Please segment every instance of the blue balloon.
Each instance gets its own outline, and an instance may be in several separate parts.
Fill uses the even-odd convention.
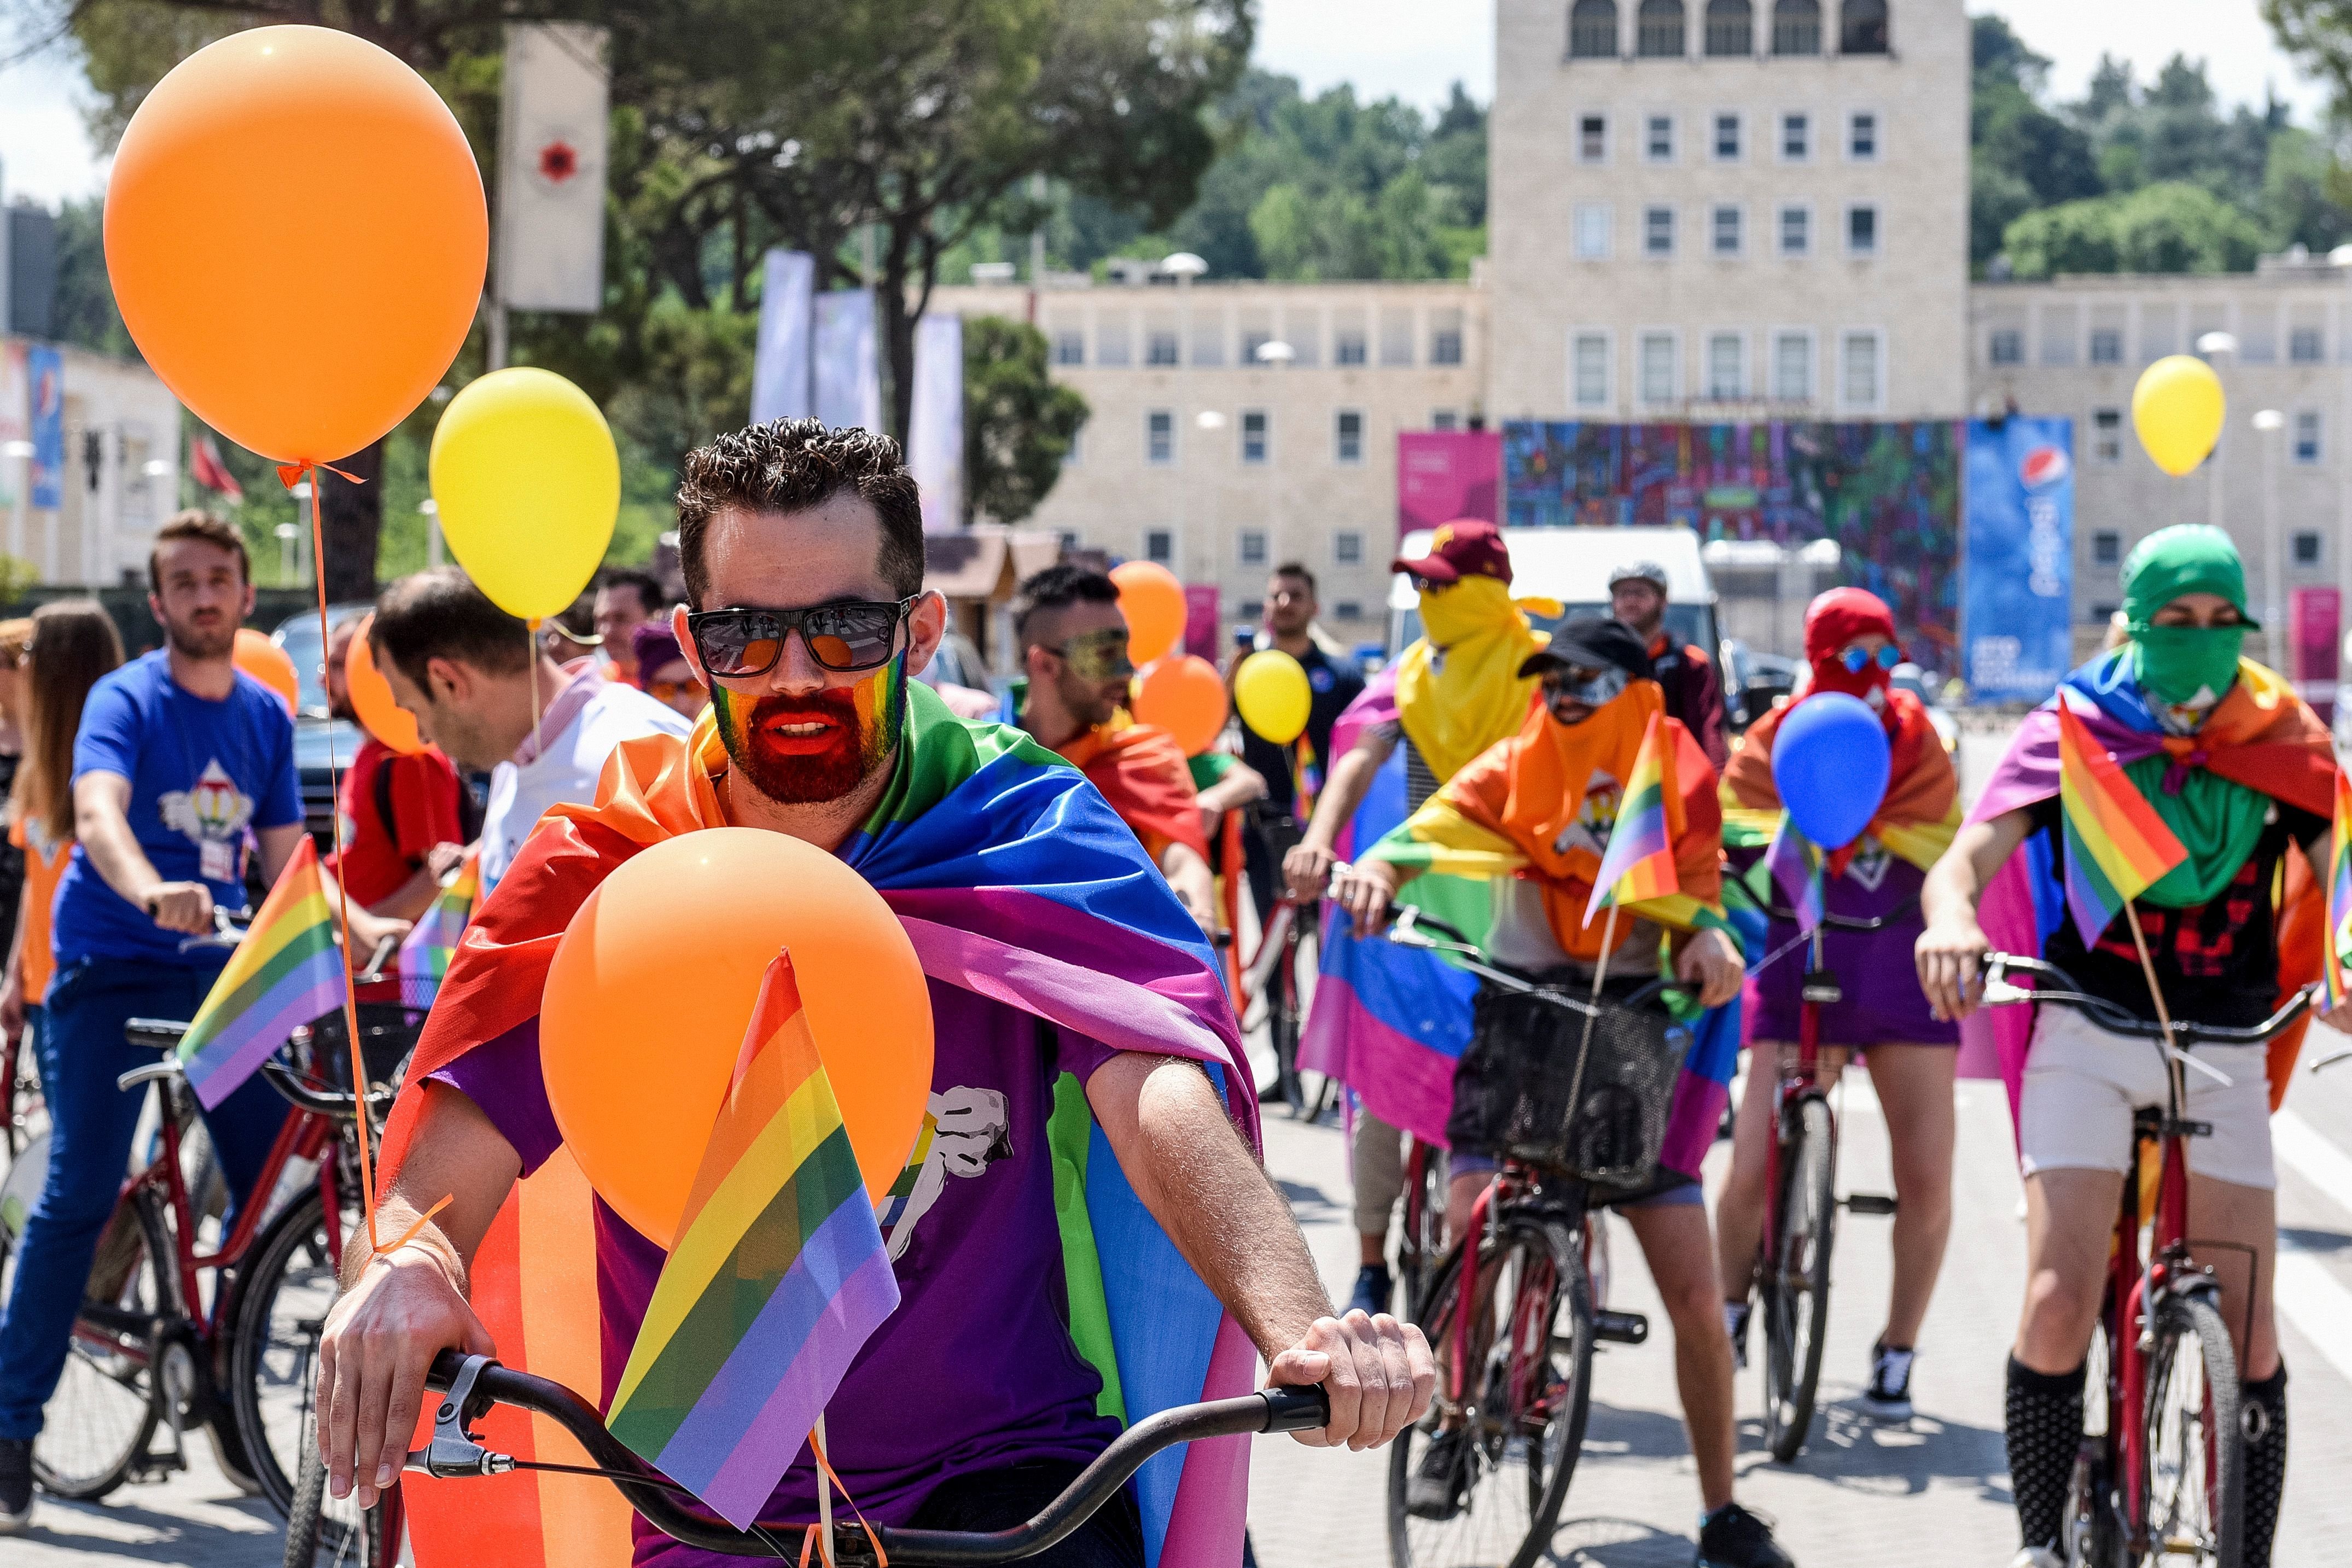
[[[1786,714],[1773,739],[1772,768],[1777,792],[1795,825],[1811,841],[1826,850],[1841,849],[1860,836],[1881,807],[1892,772],[1889,740],[1880,716],[1864,701],[1843,693],[1820,692],[1801,699]]]

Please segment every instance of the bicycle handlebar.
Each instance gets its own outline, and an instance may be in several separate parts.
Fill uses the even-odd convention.
[[[408,1455],[406,1468],[439,1477],[499,1474],[516,1468],[512,1458],[483,1450],[467,1427],[495,1403],[546,1416],[566,1428],[646,1521],[684,1544],[732,1556],[787,1556],[778,1531],[740,1531],[691,1511],[682,1500],[683,1490],[613,1437],[594,1406],[561,1384],[502,1366],[489,1358],[444,1349],[428,1373],[427,1386],[448,1394],[436,1411],[434,1437],[427,1447]],[[874,1527],[874,1535],[890,1562],[910,1568],[955,1568],[1007,1563],[1044,1552],[1080,1527],[1154,1454],[1178,1444],[1227,1436],[1314,1429],[1329,1424],[1329,1404],[1324,1389],[1278,1388],[1165,1411],[1129,1427],[1043,1511],[1018,1527],[992,1533]],[[868,1549],[864,1528],[853,1521],[835,1521],[835,1552],[845,1562],[864,1561]]]
[[[1591,1002],[1568,994],[1528,972],[1492,959],[1459,929],[1413,906],[1391,906],[1391,923],[1385,934],[1387,940],[1401,946],[1452,954],[1463,968],[1517,994],[1538,996],[1589,1012]],[[1675,993],[1695,999],[1696,989],[1663,976],[1625,997],[1614,999],[1617,1006],[1637,1007]]]
[[[1824,914],[1817,923],[1823,929],[1862,933],[1874,932],[1887,928],[1908,919],[1916,910],[1918,899],[1914,895],[1894,909],[1875,917],[1863,918]],[[1767,903],[1763,907],[1769,917],[1794,924],[1799,918],[1795,911]]]
[[[1986,955],[1980,1000],[1988,1006],[2048,1002],[2074,1009],[2111,1033],[2162,1042],[2165,1031],[2158,1022],[2143,1019],[2108,1000],[2082,992],[2079,983],[2059,967],[2042,959],[1991,951]],[[2230,1028],[2175,1019],[2170,1028],[2174,1043],[2183,1045],[2197,1043],[2247,1045],[2266,1043],[2310,1010],[2317,987],[2315,983],[2295,991],[2267,1020],[2249,1028]],[[2008,977],[2013,972],[2033,977],[2038,983],[2032,990],[2015,985]]]

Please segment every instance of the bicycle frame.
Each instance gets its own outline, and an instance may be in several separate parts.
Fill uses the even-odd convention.
[[[1766,1141],[1765,1198],[1759,1246],[1759,1269],[1769,1268],[1779,1252],[1783,1132],[1790,1108],[1808,1097],[1828,1102],[1828,1094],[1820,1079],[1820,1021],[1822,1006],[1841,999],[1835,978],[1823,966],[1823,927],[1816,926],[1810,935],[1807,972],[1801,988],[1798,1051],[1794,1066],[1775,1063],[1771,1135]],[[1835,1159],[1837,1118],[1831,1108],[1832,1159]]]

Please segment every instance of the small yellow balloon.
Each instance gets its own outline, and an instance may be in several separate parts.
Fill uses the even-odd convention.
[[[452,400],[436,426],[430,451],[430,482],[443,534],[452,554],[485,594],[510,614],[534,622],[553,616],[572,605],[600,566],[614,532],[620,496],[618,455],[608,425],[592,399],[566,379],[540,368],[516,367],[492,372],[469,383]]]
[[[1311,710],[1312,692],[1307,674],[1296,657],[1278,650],[1270,650],[1249,654],[1234,676],[1235,704],[1245,725],[1256,735],[1277,745],[1289,745],[1306,729]]]
[[[2144,448],[2160,469],[2176,477],[2193,472],[2211,451],[2225,423],[2225,399],[2221,382],[2208,363],[2191,355],[2172,355],[2150,363],[2136,383],[2132,402],[2133,424]]]

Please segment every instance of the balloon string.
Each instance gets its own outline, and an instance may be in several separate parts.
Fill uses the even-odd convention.
[[[537,617],[526,622],[532,716],[530,743],[533,760],[537,760],[541,746],[541,716],[539,680],[539,668],[541,656],[541,647],[539,633],[541,622]]]

